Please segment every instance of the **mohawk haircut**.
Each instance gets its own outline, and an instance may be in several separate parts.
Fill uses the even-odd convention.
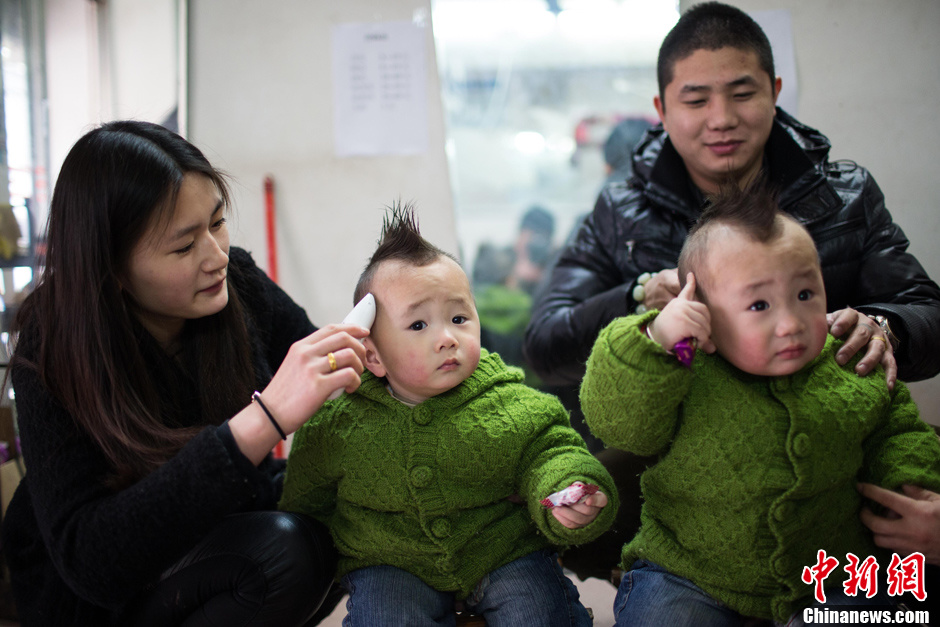
[[[377,248],[359,278],[354,293],[354,303],[358,303],[365,294],[371,291],[371,285],[378,268],[383,262],[394,260],[420,267],[428,265],[443,257],[449,258],[459,264],[454,256],[433,245],[421,236],[413,202],[402,205],[399,201],[387,207]]]
[[[678,260],[679,283],[684,286],[688,272],[693,272],[698,280],[697,269],[701,268],[709,248],[709,234],[718,226],[731,226],[756,242],[766,243],[774,240],[782,235],[787,220],[805,229],[796,219],[779,209],[775,191],[765,183],[764,175],[759,175],[753,184],[743,189],[733,184],[725,183],[694,225],[685,241]],[[704,303],[705,297],[703,282],[697,280],[697,295]]]
[[[712,51],[727,47],[756,52],[761,69],[767,73],[772,83],[775,79],[775,73],[772,48],[766,35],[759,25],[746,13],[738,8],[717,2],[705,2],[689,8],[663,40],[657,59],[657,76],[660,99],[665,102],[665,88],[673,81],[675,64],[699,50]]]

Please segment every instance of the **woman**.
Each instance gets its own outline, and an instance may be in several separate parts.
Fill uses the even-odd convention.
[[[36,288],[23,304],[14,324],[19,339],[10,366],[27,475],[16,492],[3,523],[3,545],[13,577],[15,597],[22,625],[305,625],[330,587],[336,559],[327,532],[312,520],[275,511],[282,465],[268,455],[278,440],[297,429],[335,389],[356,390],[365,354],[359,341],[368,331],[346,324],[315,330],[303,310],[262,273],[245,251],[230,247],[225,218],[229,197],[224,179],[192,144],[159,126],[141,122],[111,122],[88,133],[75,144],[61,167],[50,209],[45,266]]]

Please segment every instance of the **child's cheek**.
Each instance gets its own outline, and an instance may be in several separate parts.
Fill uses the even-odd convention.
[[[475,343],[468,347],[468,358],[474,362],[474,370],[478,361],[479,363],[481,346],[479,340]]]
[[[815,350],[814,355],[822,351],[826,341],[829,331],[828,324],[825,317],[822,317],[814,326],[814,348]]]
[[[416,349],[408,351],[405,365],[407,372],[406,376],[413,381],[422,381],[427,378],[431,369],[429,363],[429,359],[426,353],[419,350]]]
[[[760,374],[771,360],[773,356],[767,345],[766,340],[758,334],[753,336],[737,336],[725,337],[719,349],[720,354],[741,370],[753,374]]]

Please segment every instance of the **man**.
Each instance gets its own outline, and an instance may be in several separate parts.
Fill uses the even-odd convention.
[[[828,301],[830,333],[847,339],[836,359],[843,364],[859,350],[866,351],[855,370],[865,376],[881,362],[891,387],[898,376],[908,382],[928,378],[940,373],[940,290],[908,250],[908,240],[887,211],[881,190],[866,169],[850,162],[828,162],[829,139],[774,106],[783,84],[775,74],[771,47],[761,28],[741,10],[711,1],[689,9],[663,41],[658,60],[659,93],[653,100],[662,124],[650,130],[633,153],[634,175],[629,181],[606,186],[573,242],[563,251],[547,285],[536,302],[523,347],[533,369],[547,382],[576,384],[584,374],[584,365],[598,332],[616,317],[636,312],[637,306],[660,309],[680,292],[675,265],[683,242],[710,195],[729,182],[743,187],[762,174],[778,190],[780,207],[808,228],[819,251]],[[609,460],[613,476],[634,482],[643,460]],[[620,540],[631,538],[638,503],[630,510],[630,486],[621,485],[625,523]],[[612,466],[626,463],[619,471]]]

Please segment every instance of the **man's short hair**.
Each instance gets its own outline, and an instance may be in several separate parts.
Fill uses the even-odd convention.
[[[359,278],[354,294],[354,303],[358,303],[371,289],[371,285],[379,265],[385,261],[396,260],[419,267],[429,265],[444,256],[457,262],[454,257],[429,242],[421,236],[414,205],[410,203],[403,204],[399,201],[388,207],[383,221],[383,225],[377,248]]]
[[[753,51],[757,54],[760,66],[768,75],[772,83],[776,78],[771,45],[766,35],[759,25],[746,13],[737,8],[718,2],[706,2],[692,7],[685,12],[664,39],[660,49],[657,64],[657,75],[660,99],[665,107],[665,88],[673,81],[675,63],[688,57],[698,50],[716,50],[727,47],[748,51]]]
[[[678,260],[678,271],[680,283],[684,287],[687,274],[692,271],[696,276],[697,297],[705,303],[704,282],[699,280],[699,273],[709,249],[709,235],[714,227],[722,225],[735,228],[756,242],[764,243],[771,242],[782,235],[786,221],[792,222],[805,230],[804,226],[791,216],[779,209],[775,192],[766,183],[762,176],[744,190],[733,184],[723,185],[708,207],[704,210],[686,238]]]

